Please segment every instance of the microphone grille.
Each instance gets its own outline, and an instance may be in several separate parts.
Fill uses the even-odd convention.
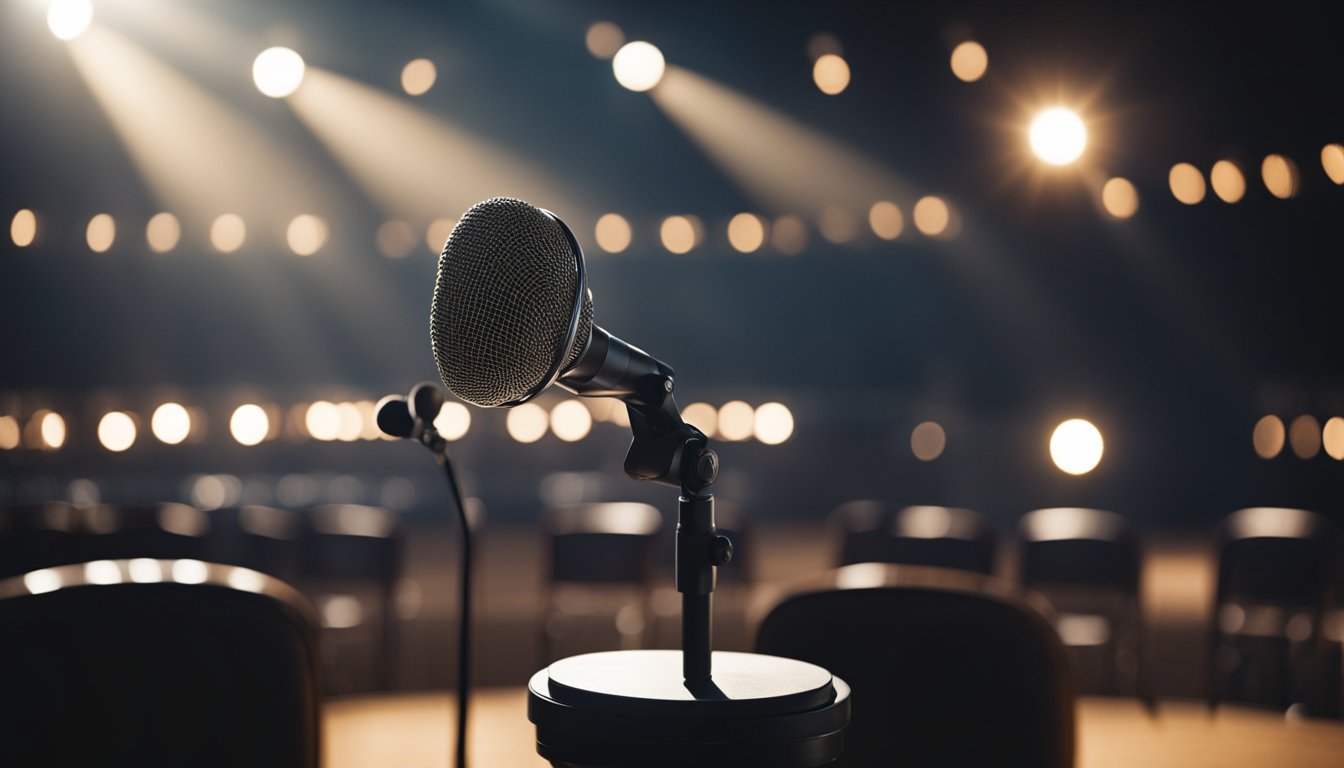
[[[568,331],[578,279],[576,253],[562,225],[536,207],[519,200],[501,197],[479,203],[466,212],[448,239],[440,256],[431,313],[431,340],[437,366],[446,387],[462,400],[482,406],[498,406],[522,399],[545,380]],[[586,345],[592,326],[591,296],[585,294],[576,338],[560,370],[572,366]]]

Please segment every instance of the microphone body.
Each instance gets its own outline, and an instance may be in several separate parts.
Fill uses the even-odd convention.
[[[650,376],[669,381],[674,375],[673,369],[642,350],[611,334],[600,326],[593,325],[588,345],[573,365],[562,373],[557,382],[559,386],[577,395],[589,397],[615,397],[623,399],[638,398],[642,391],[642,385]]]

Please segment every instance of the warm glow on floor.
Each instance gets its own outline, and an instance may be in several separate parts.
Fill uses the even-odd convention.
[[[1061,423],[1054,431],[1050,439],[1049,450],[1052,460],[1059,469],[1071,475],[1083,475],[1095,469],[1103,456],[1104,444],[1100,431],[1089,421],[1082,419],[1071,419]]]

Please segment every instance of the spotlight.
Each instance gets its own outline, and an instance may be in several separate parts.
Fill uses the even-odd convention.
[[[1074,111],[1063,107],[1053,107],[1042,112],[1032,121],[1029,131],[1029,139],[1032,150],[1040,159],[1049,164],[1059,166],[1071,164],[1081,156],[1087,144],[1087,132],[1082,120]]]
[[[1095,425],[1085,419],[1071,419],[1060,423],[1051,436],[1049,450],[1053,461],[1060,470],[1071,475],[1082,475],[1094,470],[1103,456],[1104,446],[1102,435]]]
[[[47,18],[49,28],[57,38],[66,41],[73,40],[81,35],[87,30],[91,23],[93,15],[93,9],[90,0],[54,0],[49,7]]]
[[[282,47],[272,47],[259,54],[253,62],[253,78],[259,90],[264,94],[273,98],[283,98],[295,92],[302,83],[305,72],[305,65],[301,56],[293,50]]]
[[[618,82],[627,89],[638,92],[648,91],[658,84],[662,78],[665,70],[665,60],[659,49],[650,43],[643,41],[635,41],[626,44],[618,50],[612,60],[613,72]]]

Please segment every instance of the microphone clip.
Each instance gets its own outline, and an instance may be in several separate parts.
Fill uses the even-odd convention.
[[[708,438],[695,427],[684,422],[673,396],[674,382],[671,376],[649,375],[639,381],[637,397],[625,398],[633,435],[624,463],[624,470],[630,478],[678,486],[684,496],[701,497],[710,495],[710,487],[716,478],[719,464],[717,455],[708,445]]]

